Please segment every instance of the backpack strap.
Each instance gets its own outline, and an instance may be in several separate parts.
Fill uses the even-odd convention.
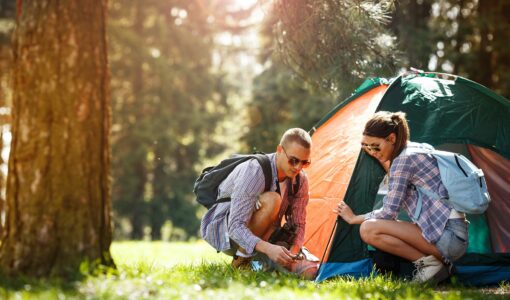
[[[269,157],[265,154],[261,152],[257,152],[257,153],[252,154],[253,158],[257,160],[261,167],[265,178],[265,183],[264,192],[266,192],[270,190],[272,181],[272,170],[271,163]],[[215,203],[222,203],[231,201],[231,197],[223,197],[225,198],[217,199]]]
[[[421,213],[423,202],[422,198],[424,194],[430,198],[433,199],[438,199],[441,197],[436,193],[423,187],[412,185],[417,192],[418,192],[418,197],[417,204],[413,217],[413,221],[417,221]],[[414,148],[412,152],[417,153],[425,154],[429,155],[435,159],[438,167],[439,169],[439,158],[434,153],[435,150],[420,149]],[[456,155],[455,157],[457,164],[462,171],[464,174],[465,172],[458,161],[458,159]]]
[[[292,222],[292,211],[293,205],[295,201],[294,196],[298,193],[300,185],[300,176],[299,174],[295,177],[295,181],[294,185],[289,179],[287,186],[287,194],[288,204],[284,213],[286,220],[292,228],[294,225]]]
[[[300,175],[298,174],[295,178],[295,182],[293,186],[292,187],[289,183],[289,187],[291,187],[289,195],[294,196],[296,195],[299,190],[300,186]]]
[[[266,192],[270,190],[272,181],[272,170],[271,163],[268,156],[266,154],[260,153],[255,153],[254,156],[261,166],[264,174],[265,180],[265,185],[264,192]]]

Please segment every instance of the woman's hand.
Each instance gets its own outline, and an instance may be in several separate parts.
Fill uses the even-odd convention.
[[[364,217],[362,216],[355,215],[350,207],[343,201],[341,201],[338,205],[333,211],[338,215],[344,219],[348,224],[361,224],[361,223],[364,219]]]

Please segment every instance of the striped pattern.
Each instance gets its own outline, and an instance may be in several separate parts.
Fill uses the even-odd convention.
[[[407,155],[405,149],[399,156],[395,158],[390,168],[388,193],[383,200],[383,204],[382,208],[371,212],[365,215],[365,219],[396,219],[400,208],[403,208],[412,219],[416,207],[418,198],[418,192],[411,186],[413,185],[422,187],[429,190],[433,191],[443,199],[448,197],[447,191],[442,183],[438,167],[435,158],[425,154],[415,154]],[[423,236],[428,242],[433,243],[437,242],[442,234],[451,211],[448,202],[430,198],[424,194],[422,196],[423,201],[422,212],[419,217],[415,222],[420,228]]]
[[[246,250],[248,254],[252,254],[256,244],[260,241],[260,237],[254,236],[247,226],[255,209],[256,197],[264,191],[265,180],[262,168],[258,162],[253,159],[239,165],[234,170],[219,186],[219,198],[227,197],[231,196],[231,201],[217,204],[210,209],[204,216],[201,223],[201,237],[219,251],[224,251],[230,249],[230,238],[238,245]],[[308,181],[304,172],[301,172],[300,179],[300,188],[294,200],[293,211],[294,222],[298,227],[297,235],[295,243],[297,245],[302,246],[304,239],[304,234],[306,219],[306,206],[308,202]],[[270,159],[274,181],[271,187],[270,191],[276,191],[277,178],[276,161],[276,152],[268,155]],[[290,202],[285,191],[280,209],[280,217]]]

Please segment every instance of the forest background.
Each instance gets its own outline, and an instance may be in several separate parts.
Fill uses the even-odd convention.
[[[203,168],[233,153],[258,151],[273,152],[280,137],[285,128],[300,127],[308,130],[337,103],[349,96],[366,77],[393,77],[412,67],[422,70],[458,74],[482,84],[510,99],[510,4],[502,0],[401,0],[397,1],[315,0],[276,1],[194,0],[109,0],[108,4],[107,25],[108,58],[111,72],[112,133],[112,202],[115,239],[154,240],[187,240],[198,238],[199,221],[205,210],[195,202],[192,190],[194,180]],[[12,94],[10,76],[13,61],[11,36],[15,26],[16,0],[0,0],[0,112],[2,155],[0,211],[5,207],[6,164],[9,152]],[[1,218],[0,231],[5,220]]]

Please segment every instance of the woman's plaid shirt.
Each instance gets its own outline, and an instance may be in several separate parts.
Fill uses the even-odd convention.
[[[441,200],[448,197],[448,192],[442,183],[436,160],[432,156],[425,154],[413,154],[407,155],[405,149],[394,159],[390,168],[388,194],[384,197],[382,208],[371,212],[365,215],[365,219],[386,219],[395,220],[401,208],[405,210],[411,219],[417,206],[418,193],[413,186],[419,186],[434,192],[442,198],[440,199],[433,199],[424,194],[422,196],[423,201],[421,213],[418,219],[413,221],[421,228],[423,237],[430,243],[436,243],[443,232],[452,208],[446,200]],[[410,141],[408,146],[417,147],[422,147],[422,144],[412,143]]]

